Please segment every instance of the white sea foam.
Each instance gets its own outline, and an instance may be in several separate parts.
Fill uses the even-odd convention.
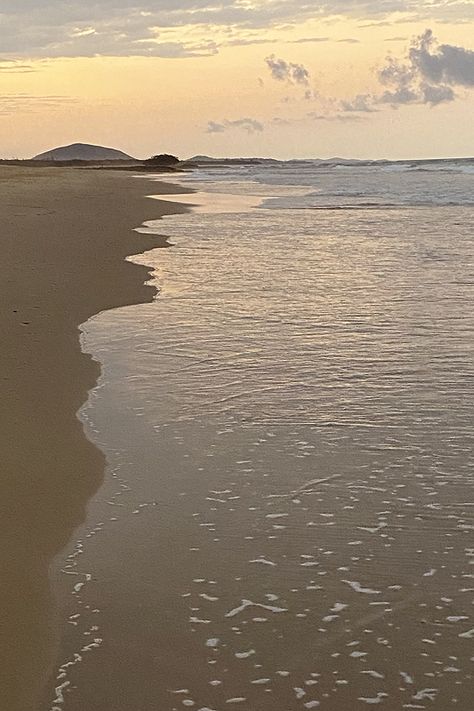
[[[434,701],[438,693],[438,689],[429,688],[425,688],[417,692],[412,698],[416,701],[427,700]]]
[[[246,659],[256,654],[256,652],[253,648],[249,650],[235,653],[235,657],[239,659]]]
[[[374,678],[383,679],[386,677],[382,674],[374,670],[364,670],[360,673],[363,674],[368,675]]]
[[[363,587],[360,582],[355,581],[343,580],[342,582],[346,583],[356,592],[369,595],[376,595],[381,594],[381,591],[379,590]]]
[[[256,607],[264,609],[276,614],[277,613],[283,613],[289,611],[285,608],[282,608],[275,606],[268,605],[260,603],[256,603],[249,600],[242,600],[242,604],[239,606],[229,611],[225,616],[229,618],[233,617],[239,614],[249,607]]]
[[[370,705],[374,705],[382,703],[384,699],[388,697],[388,694],[387,694],[383,692],[378,692],[376,697],[358,697],[358,700],[365,703]]]
[[[261,558],[250,560],[249,562],[253,564],[262,564],[271,566],[275,567],[277,564],[274,562],[261,557]]]

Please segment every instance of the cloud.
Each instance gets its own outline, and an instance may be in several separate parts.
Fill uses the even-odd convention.
[[[209,121],[206,130],[207,133],[223,133],[228,130],[237,129],[243,130],[250,134],[258,133],[264,131],[264,124],[255,119],[246,117],[241,119],[233,120],[228,120],[226,119],[221,122]]]
[[[424,84],[421,86],[424,102],[433,105],[437,105],[441,103],[453,101],[456,97],[454,90],[451,87],[443,85],[439,86]]]
[[[429,16],[439,21],[461,22],[473,21],[472,4],[464,0],[251,0],[118,0],[84,0],[77,2],[62,0],[1,0],[0,15],[0,55],[34,58],[89,56],[139,56],[184,57],[206,56],[217,52],[229,39],[229,34],[238,33],[240,38],[230,37],[238,44],[253,44],[265,42],[264,31],[273,28],[282,28],[286,22],[293,27],[309,20],[323,20],[328,18],[345,17],[365,21],[388,22],[394,13],[406,12],[413,19]],[[184,36],[194,36],[194,41],[183,40]],[[324,41],[317,38],[310,41]]]
[[[406,58],[401,60],[388,56],[385,66],[378,73],[379,81],[387,88],[379,98],[379,102],[394,105],[421,103],[435,106],[442,103],[453,101],[456,97],[455,87],[474,88],[474,51],[453,45],[438,43],[431,30],[427,29],[424,33],[413,40]]]
[[[434,84],[445,84],[474,87],[474,51],[460,47],[446,44],[438,45],[431,29],[427,29],[410,48],[409,56],[412,66],[417,68],[421,76]]]
[[[214,121],[209,121],[207,127],[206,132],[209,133],[224,133],[228,127],[225,123],[218,123]]]
[[[43,109],[50,110],[73,104],[77,101],[74,97],[58,95],[42,95],[20,94],[0,94],[0,116],[21,113],[35,113]]]
[[[376,22],[372,22],[361,24],[360,23],[359,27],[364,29],[373,28],[388,27],[392,25],[392,23],[387,21],[374,21]]]
[[[277,116],[276,116],[272,118],[272,125],[276,126],[277,127],[287,127],[292,125],[296,122],[295,121],[290,119]]]
[[[399,88],[391,91],[385,91],[378,99],[379,103],[384,104],[390,104],[394,107],[405,104],[416,103],[420,103],[422,96],[417,92],[405,86]]]
[[[278,40],[270,38],[258,38],[250,36],[251,37],[243,37],[237,38],[230,40],[225,40],[220,43],[220,46],[249,46],[254,45],[275,44]]]
[[[340,103],[340,107],[342,111],[350,113],[358,112],[363,113],[372,113],[378,110],[374,106],[374,99],[373,95],[367,94],[360,94],[349,100],[342,100]]]
[[[0,73],[30,73],[36,71],[36,68],[31,65],[18,62],[19,61],[5,59],[0,61]]]
[[[144,40],[142,53],[146,56],[158,56],[162,58],[180,58],[201,57],[212,56],[218,53],[218,47],[214,41],[198,43],[192,42],[185,43],[181,42],[161,42],[149,40]],[[139,51],[137,48],[136,52],[138,55]],[[143,42],[139,41],[140,45]]]
[[[385,105],[397,109],[402,106],[419,104],[433,107],[454,101],[458,95],[456,90],[462,88],[467,89],[474,88],[474,52],[465,48],[447,44],[439,44],[434,36],[432,31],[428,29],[421,35],[413,39],[404,58],[389,56],[378,73],[378,79],[381,85],[380,91],[373,93],[359,94],[349,99],[339,100],[308,91],[307,98],[315,100],[319,109],[308,115],[314,120],[355,121],[363,119],[365,115],[377,112]]]
[[[316,121],[330,121],[344,123],[355,123],[360,122],[365,120],[365,117],[355,114],[351,115],[339,114],[340,113],[332,114],[323,114],[316,112],[308,112],[308,117]]]
[[[292,44],[316,43],[322,43],[330,41],[330,37],[305,37],[295,40],[289,40],[285,43]]]
[[[277,58],[274,54],[264,58],[273,78],[278,81],[285,81],[294,84],[308,86],[310,75],[309,70],[304,65],[286,61],[285,59]]]

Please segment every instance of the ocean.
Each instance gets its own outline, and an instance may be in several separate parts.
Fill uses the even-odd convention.
[[[108,456],[105,483],[89,505],[88,520],[61,561],[62,662],[49,708],[55,711],[157,711],[242,709],[248,711],[350,711],[376,705],[383,709],[470,710],[473,692],[474,524],[473,520],[474,292],[474,160],[363,163],[300,161],[202,167],[179,177],[179,184],[196,192],[168,198],[194,206],[188,212],[136,227],[140,230],[168,236],[168,246],[132,259],[154,267],[155,302],[102,313],[83,325],[83,349],[102,363],[102,377],[80,413],[89,436]]]

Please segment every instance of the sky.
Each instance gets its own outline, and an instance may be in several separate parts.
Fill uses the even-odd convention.
[[[86,142],[114,147],[140,158],[167,151],[184,158],[199,154],[218,156],[261,156],[281,158],[342,157],[389,159],[474,156],[474,0],[191,0],[0,0],[0,157],[29,157],[54,147],[75,142]]]

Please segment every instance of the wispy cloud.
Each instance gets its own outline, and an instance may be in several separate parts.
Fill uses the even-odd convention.
[[[220,122],[213,121],[209,121],[205,132],[213,134],[227,132],[225,131],[236,129],[245,131],[249,134],[260,133],[264,131],[264,124],[256,119],[247,117],[242,119],[230,120],[226,119]]]
[[[357,123],[365,120],[365,117],[356,114],[348,115],[337,113],[328,113],[330,114],[314,112],[310,112],[306,115],[311,119],[315,121],[324,121],[346,123]]]
[[[0,61],[0,73],[8,73],[12,74],[17,73],[30,73],[36,71],[36,68],[29,64],[25,64],[15,60],[4,59]]]
[[[35,113],[44,110],[48,111],[75,103],[76,99],[74,97],[59,95],[43,95],[21,94],[0,94],[0,115],[5,115],[21,113]]]
[[[304,37],[299,39],[291,40],[287,40],[288,45],[289,44],[296,44],[317,43],[324,43],[330,41],[330,37]]]

